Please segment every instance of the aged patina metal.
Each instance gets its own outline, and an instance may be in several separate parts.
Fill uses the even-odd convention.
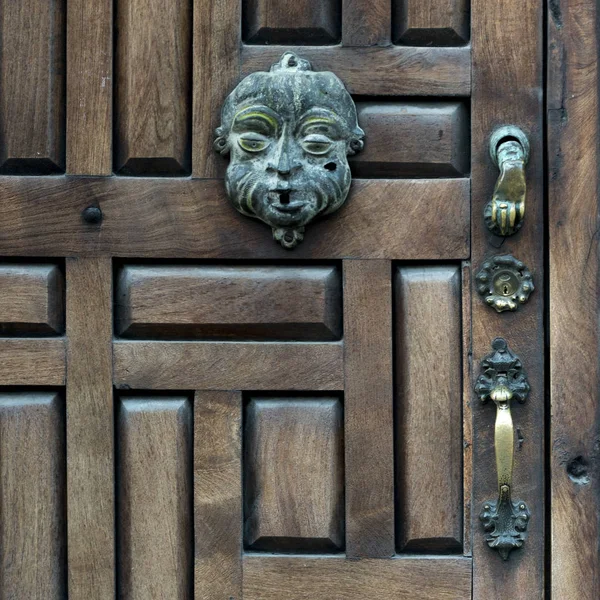
[[[303,239],[305,226],[318,216],[332,213],[345,202],[350,188],[351,175],[347,157],[363,149],[364,132],[358,125],[355,103],[339,78],[331,72],[317,72],[312,70],[310,63],[291,52],[285,52],[268,72],[256,72],[243,79],[224,102],[221,125],[216,130],[215,149],[224,155],[231,154],[225,180],[228,195],[233,204],[242,214],[259,219],[272,227],[273,237],[286,248],[293,248]]]
[[[495,131],[490,140],[490,154],[495,164],[499,167],[500,171],[493,193],[491,201],[486,204],[484,211],[484,219],[489,230],[497,236],[510,236],[517,232],[522,226],[525,213],[526,186],[525,167],[529,158],[530,148],[528,138],[517,126],[504,126]]]
[[[524,263],[510,255],[497,255],[484,262],[481,269],[476,276],[476,287],[479,294],[489,306],[493,307],[497,312],[510,311],[516,311],[520,304],[526,303],[534,289],[533,278],[531,273]]]
[[[493,352],[485,357],[481,363],[481,373],[475,386],[475,391],[483,403],[487,403],[490,399],[496,404],[497,409],[495,427],[495,448],[498,484],[498,500],[485,502],[480,517],[486,533],[486,541],[491,548],[496,549],[504,560],[508,560],[511,551],[523,546],[531,513],[524,501],[518,500],[513,501],[511,496],[512,477],[514,457],[514,431],[510,403],[514,399],[521,403],[525,402],[531,390],[519,357],[512,352],[503,338],[496,338],[492,343]]]

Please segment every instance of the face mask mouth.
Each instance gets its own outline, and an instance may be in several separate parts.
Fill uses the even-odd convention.
[[[267,194],[270,207],[280,212],[294,213],[299,211],[306,205],[306,201],[302,199],[294,199],[290,191],[280,191],[282,192],[272,191]]]

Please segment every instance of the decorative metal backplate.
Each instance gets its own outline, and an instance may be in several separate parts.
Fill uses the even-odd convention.
[[[530,386],[520,360],[508,347],[506,340],[497,337],[492,344],[493,352],[484,358],[481,363],[481,373],[476,382],[475,391],[484,404],[491,400],[496,404],[495,443],[496,462],[498,482],[498,501],[485,501],[480,517],[486,533],[485,539],[490,548],[496,549],[504,560],[508,560],[511,551],[523,546],[526,536],[530,513],[526,503],[521,500],[513,501],[511,497],[514,454],[514,432],[510,405],[512,398],[523,404],[530,393]]]
[[[493,257],[485,262],[476,277],[477,291],[484,299],[486,303],[498,312],[509,311],[516,311],[520,304],[526,303],[534,289],[533,278],[531,273],[524,263],[509,255],[502,255]]]
[[[215,147],[222,155],[230,154],[230,161],[225,180],[228,195],[236,209],[245,215],[256,218],[271,226],[274,239],[287,248],[293,248],[303,239],[305,226],[318,216],[332,213],[345,202],[350,188],[351,175],[347,157],[363,148],[364,132],[358,125],[355,103],[339,78],[331,72],[317,72],[312,70],[310,63],[287,51],[267,72],[256,72],[243,79],[225,101],[222,111],[221,125],[216,130]]]

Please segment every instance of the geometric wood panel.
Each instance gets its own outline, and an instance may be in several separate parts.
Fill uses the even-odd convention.
[[[127,265],[118,274],[116,294],[116,334],[130,338],[175,339],[208,338],[262,340],[338,340],[341,333],[341,274],[335,267],[321,266],[288,267],[214,266],[159,266]]]
[[[0,264],[0,335],[13,335],[58,334],[62,333],[64,325],[64,277],[60,270],[57,266],[49,264]]]
[[[118,598],[130,600],[146,600],[150,598],[167,598],[174,600],[191,600],[193,594],[192,448],[192,405],[186,397],[121,397],[118,410],[116,447],[117,473]]]
[[[66,513],[65,478],[65,437],[64,402],[58,394],[45,392],[2,392],[0,396],[0,593],[1,599],[63,600],[67,593],[66,568],[66,554],[67,546],[65,517]]]
[[[343,416],[341,401],[335,398],[252,398],[246,409],[244,446],[245,498],[245,545],[252,550],[321,552],[341,550],[344,543]]]
[[[394,40],[398,43],[416,46],[459,46],[467,43],[469,39],[469,0],[393,0],[393,16]]]
[[[340,16],[341,0],[320,0],[316,3],[311,0],[243,0],[243,37],[246,42],[260,44],[303,44],[308,45],[333,44],[340,40]]]
[[[403,267],[397,270],[395,285],[396,315],[396,427],[398,516],[397,523],[397,548],[402,551],[439,552],[460,550],[462,540],[462,412],[461,309],[460,268],[453,266]]]
[[[192,20],[190,0],[118,0],[116,4],[116,25],[118,29],[115,58],[116,78],[116,161],[114,171],[124,175],[186,175],[191,169],[191,26]]]
[[[64,82],[65,64],[64,57],[66,0],[4,0],[0,8],[0,173],[16,175],[30,174],[43,175],[63,172],[65,163],[64,154]]]
[[[365,131],[366,141],[364,151],[350,158],[353,174],[357,177],[461,177],[469,172],[470,153],[469,148],[469,115],[464,103],[448,102],[389,103],[373,102],[359,102],[357,106],[359,123]]]

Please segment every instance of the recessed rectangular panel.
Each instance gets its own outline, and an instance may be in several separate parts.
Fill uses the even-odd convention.
[[[393,0],[393,18],[394,40],[398,43],[415,46],[458,46],[466,44],[469,39],[469,16],[470,0]]]
[[[243,38],[247,43],[256,44],[278,44],[287,45],[291,44],[308,45],[333,44],[339,41],[341,34],[341,0],[320,0],[316,2],[309,0],[243,0]]]
[[[116,0],[116,7],[116,97],[116,163],[113,170],[124,175],[184,175],[190,172],[191,166],[191,27],[192,23],[191,0]]]
[[[400,551],[447,552],[460,550],[462,542],[462,485],[461,306],[460,271],[457,266],[433,266],[429,267],[403,267],[398,269],[395,276],[396,340],[396,426],[397,472],[397,546]]]
[[[126,266],[120,271],[117,286],[116,333],[125,337],[165,339],[199,338],[329,340],[340,339],[342,326],[341,291],[341,278],[339,269],[329,266],[285,267],[262,267]]]
[[[64,56],[66,0],[5,0],[0,8],[0,174],[41,175],[64,172],[64,90],[65,60]]]
[[[0,597],[8,599],[28,599],[63,600],[67,595],[66,556],[65,447],[64,403],[57,393],[36,392],[0,393],[0,583]]]
[[[469,148],[469,120],[467,108],[462,102],[424,102],[404,103],[359,102],[357,106],[359,122],[365,133],[365,146],[363,150],[349,159],[354,175],[361,178],[382,177],[462,177],[469,172],[470,153]]]
[[[64,324],[64,277],[57,265],[45,264],[0,264],[0,335],[7,335],[58,334],[63,332]]]
[[[118,588],[117,598],[125,600],[146,600],[150,598],[168,598],[172,600],[191,600],[193,596],[192,439],[192,412],[190,399],[184,397],[120,397],[117,420],[117,490]]]
[[[328,552],[342,550],[344,542],[343,410],[340,399],[326,397],[304,398],[268,398],[254,397],[246,407],[244,443],[245,508],[244,527],[246,547],[254,550],[304,552]]]

